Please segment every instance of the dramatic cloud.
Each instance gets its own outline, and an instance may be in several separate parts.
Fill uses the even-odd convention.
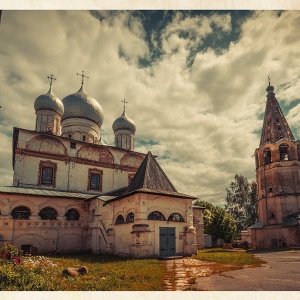
[[[12,181],[11,160],[11,139],[13,126],[34,130],[35,120],[33,104],[36,97],[48,91],[47,75],[54,74],[57,79],[54,86],[55,95],[62,98],[80,89],[80,79],[75,74],[84,70],[89,79],[85,84],[87,92],[101,103],[104,111],[104,140],[112,146],[114,139],[111,127],[113,121],[122,114],[122,99],[127,98],[127,114],[135,121],[137,128],[135,140],[136,150],[142,152],[152,151],[178,191],[194,195],[216,204],[224,203],[226,191],[236,172],[251,180],[255,180],[254,150],[258,147],[266,98],[267,77],[270,76],[277,98],[286,109],[287,118],[297,138],[300,133],[299,120],[300,71],[300,41],[299,37],[300,11],[227,12],[210,11],[142,11],[4,11],[2,17],[0,55],[2,66],[0,72],[1,90],[0,128],[1,148],[0,185],[10,185]]]

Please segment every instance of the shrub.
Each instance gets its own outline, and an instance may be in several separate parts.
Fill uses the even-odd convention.
[[[18,248],[15,246],[11,244],[8,244],[4,243],[4,244],[0,249],[0,255],[2,258],[6,258],[10,259],[13,255],[14,257],[18,256]]]

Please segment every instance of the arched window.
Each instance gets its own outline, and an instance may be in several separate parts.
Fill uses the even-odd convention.
[[[79,220],[80,215],[79,214],[77,210],[73,209],[69,209],[65,215],[66,216],[66,220]]]
[[[124,224],[125,222],[124,217],[122,215],[118,215],[117,219],[116,220],[116,224]]]
[[[166,220],[164,216],[161,212],[157,211],[153,211],[155,212],[150,213],[148,217],[148,220],[160,220],[164,221]]]
[[[182,216],[178,213],[173,213],[169,216],[168,221],[180,222],[184,222],[184,220]]]
[[[40,216],[42,220],[56,220],[57,217],[57,213],[54,209],[50,207],[45,207],[47,208],[44,208],[40,211],[39,216]]]
[[[11,214],[14,220],[15,219],[19,219],[28,220],[31,214],[31,213],[28,207],[23,206],[19,206],[19,207],[14,208]]]
[[[266,148],[263,153],[264,159],[264,164],[270,164],[272,162],[271,153],[270,149],[268,148]]]
[[[134,222],[134,214],[135,213],[131,212],[127,215],[126,219],[126,223],[130,223]]]
[[[279,146],[280,156],[280,160],[289,160],[288,145],[284,144],[282,144]]]

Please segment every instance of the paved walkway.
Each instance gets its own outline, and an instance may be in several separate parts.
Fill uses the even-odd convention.
[[[214,263],[211,263],[190,258],[184,258],[166,261],[167,273],[165,284],[167,291],[199,290],[206,291],[300,291],[300,250],[296,251],[274,252],[255,254],[268,263],[256,268],[247,268],[215,274],[213,270]]]
[[[195,290],[194,284],[196,283],[197,278],[202,278],[211,275],[212,273],[211,265],[215,264],[213,263],[207,262],[194,259],[188,257],[186,258],[174,259],[165,261],[166,265],[167,272],[165,282],[166,290],[169,291]]]

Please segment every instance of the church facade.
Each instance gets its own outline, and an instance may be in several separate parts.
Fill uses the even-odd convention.
[[[251,244],[254,249],[263,249],[285,247],[300,247],[300,141],[296,141],[275,96],[274,87],[269,84],[267,88],[267,100],[261,138],[259,147],[255,152],[257,185],[258,207],[259,221],[242,233],[243,240],[247,240]]]
[[[134,151],[134,137],[136,129],[135,123],[126,115],[125,102],[122,115],[116,119],[112,126],[115,136],[115,146],[107,146],[101,138],[100,131],[104,117],[100,104],[86,93],[82,74],[81,88],[77,92],[67,96],[61,100],[55,96],[52,90],[53,76],[49,77],[51,81],[49,91],[35,99],[36,122],[35,130],[13,128],[13,153],[12,162],[14,171],[12,187],[0,187],[0,246],[5,243],[12,243],[25,253],[58,253],[91,251],[95,253],[105,253],[135,257],[158,257],[194,254],[204,246],[203,208],[192,207],[195,197],[178,192],[151,153],[145,154]]]

